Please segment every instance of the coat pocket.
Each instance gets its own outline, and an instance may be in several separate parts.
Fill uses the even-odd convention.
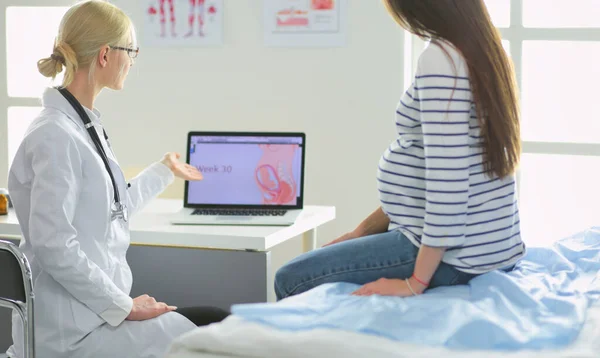
[[[91,332],[102,325],[105,321],[88,307],[81,302],[75,299],[71,299],[70,302],[72,317],[76,328],[82,332],[87,334],[87,333]]]

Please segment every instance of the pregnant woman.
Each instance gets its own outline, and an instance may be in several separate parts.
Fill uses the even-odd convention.
[[[525,246],[521,240],[514,174],[520,158],[519,114],[515,76],[510,62],[502,46],[499,33],[492,24],[483,0],[385,0],[388,11],[400,25],[430,43],[420,56],[415,77],[397,105],[395,119],[397,137],[383,154],[379,162],[377,175],[379,195],[381,206],[352,231],[335,240],[325,247],[298,257],[279,270],[276,275],[275,290],[279,299],[300,293],[324,283],[343,281],[363,285],[354,295],[388,295],[405,296],[422,294],[428,287],[464,284],[477,275],[498,269],[509,270],[525,253]]]

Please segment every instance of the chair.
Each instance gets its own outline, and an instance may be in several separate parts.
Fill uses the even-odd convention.
[[[19,315],[23,322],[24,346],[25,358],[35,358],[34,314],[34,297],[32,275],[29,263],[27,259],[13,243],[6,241],[0,240],[0,307],[5,307],[15,310]]]

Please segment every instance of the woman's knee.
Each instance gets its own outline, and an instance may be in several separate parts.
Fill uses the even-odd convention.
[[[289,262],[276,271],[274,282],[274,288],[276,295],[278,301],[288,296],[289,294],[288,290],[291,285],[290,281],[291,282],[296,280],[294,276],[297,272]]]
[[[290,295],[296,286],[297,286],[304,280],[312,276],[311,270],[320,266],[315,264],[315,256],[314,252],[309,254],[304,254],[295,258],[278,269],[275,275],[274,283],[276,296],[278,300],[282,299]]]

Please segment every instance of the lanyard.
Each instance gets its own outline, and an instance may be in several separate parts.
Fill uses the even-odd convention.
[[[98,135],[89,117],[80,103],[66,88],[58,88],[58,90],[67,100],[69,102],[80,117],[84,125],[96,147],[98,153],[101,158],[110,177],[113,187],[115,208],[111,209],[111,219],[121,218],[125,221],[128,221],[127,209],[125,205],[121,203],[119,191],[105,151]],[[104,136],[107,141],[108,137],[104,130]]]

